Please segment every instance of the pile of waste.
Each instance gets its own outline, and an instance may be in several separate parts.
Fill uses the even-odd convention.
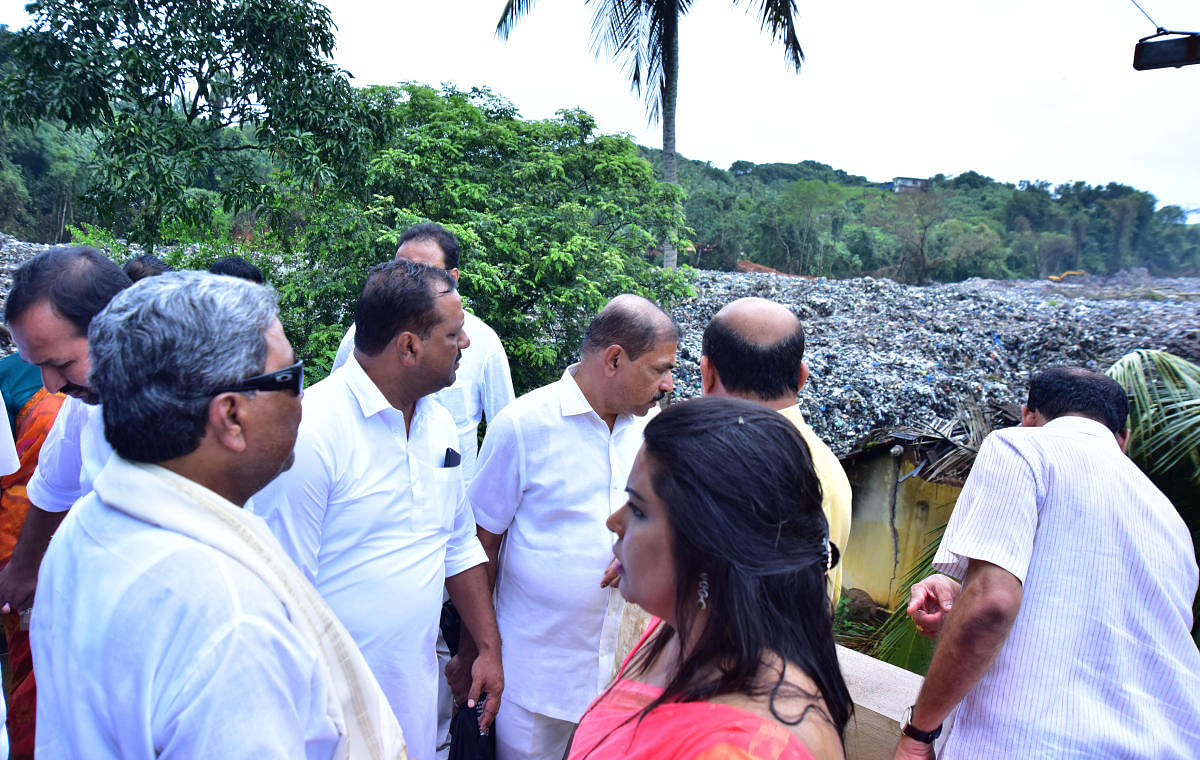
[[[965,403],[1022,403],[1031,371],[1059,364],[1105,369],[1124,354],[1138,348],[1163,349],[1200,363],[1200,278],[1152,278],[1143,270],[1107,277],[1075,277],[1063,282],[974,280],[920,287],[867,277],[844,280],[815,279],[758,273],[699,272],[695,298],[679,304],[672,312],[683,331],[676,374],[676,395],[685,398],[699,395],[701,342],[704,326],[725,303],[744,296],[760,296],[789,306],[801,317],[807,333],[806,360],[812,373],[799,399],[807,420],[840,456],[871,430],[927,424],[952,418]]]

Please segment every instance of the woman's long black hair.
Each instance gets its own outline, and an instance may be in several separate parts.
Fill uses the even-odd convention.
[[[838,665],[824,578],[829,559],[828,526],[821,508],[821,491],[807,446],[790,421],[765,406],[737,399],[704,398],[673,405],[646,426],[644,444],[653,486],[670,517],[676,580],[675,627],[666,626],[637,661],[640,666],[654,661],[674,635],[688,642],[698,613],[697,588],[702,572],[708,578],[708,622],[659,697],[642,712],[639,719],[664,702],[707,700],[722,693],[769,694],[772,714],[783,723],[797,724],[805,715],[784,717],[776,710],[775,698],[785,686],[787,662],[797,665],[816,684],[834,726],[841,737],[853,706]],[[761,668],[773,653],[784,667],[773,685],[764,689]],[[700,681],[696,675],[714,668],[718,676]]]

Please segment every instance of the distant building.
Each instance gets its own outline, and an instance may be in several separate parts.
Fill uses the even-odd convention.
[[[904,193],[923,192],[929,190],[932,185],[931,180],[926,178],[896,177],[891,182],[891,190],[896,193]]]

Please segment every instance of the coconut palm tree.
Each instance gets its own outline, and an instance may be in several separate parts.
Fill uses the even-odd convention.
[[[664,177],[668,183],[678,184],[675,141],[679,62],[678,20],[690,10],[692,0],[584,0],[595,7],[592,24],[592,45],[597,55],[605,53],[625,62],[633,90],[645,96],[651,122],[662,120]],[[796,0],[760,0],[759,14],[762,26],[783,43],[788,60],[798,72],[804,57],[795,29]],[[506,39],[518,20],[532,9],[533,0],[507,0],[497,27],[497,34]],[[673,268],[676,264],[676,250],[669,239],[664,245],[664,267]],[[732,0],[737,6],[742,0]]]

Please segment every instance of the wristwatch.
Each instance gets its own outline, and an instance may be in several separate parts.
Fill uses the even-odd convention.
[[[943,727],[940,723],[936,728],[931,731],[924,731],[913,726],[910,721],[912,716],[913,706],[909,706],[905,711],[901,730],[902,734],[920,742],[927,744],[931,744],[940,736]]]

